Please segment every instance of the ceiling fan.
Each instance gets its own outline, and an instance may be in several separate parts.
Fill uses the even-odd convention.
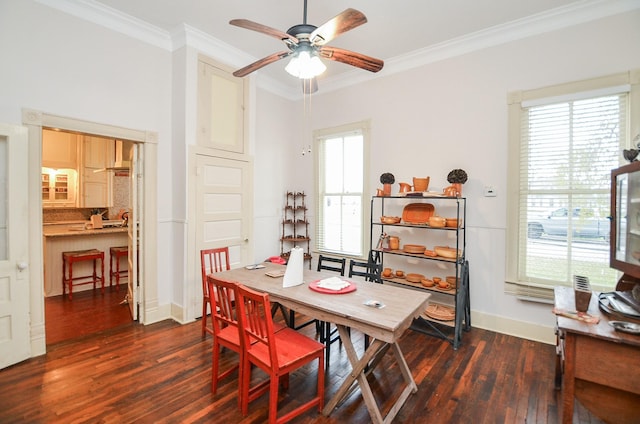
[[[228,22],[232,25],[259,32],[283,41],[289,50],[271,54],[232,73],[237,77],[243,77],[265,66],[287,57],[294,56],[286,69],[289,73],[302,79],[304,93],[311,93],[317,91],[317,83],[315,77],[326,69],[320,58],[326,59],[343,63],[373,72],[381,71],[384,61],[366,55],[339,48],[327,46],[326,44],[342,34],[367,22],[366,17],[360,11],[350,8],[345,10],[319,27],[307,23],[307,0],[304,0],[303,24],[294,25],[285,32],[245,19],[234,19]]]

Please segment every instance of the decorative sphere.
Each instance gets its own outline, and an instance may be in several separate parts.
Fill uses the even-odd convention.
[[[630,162],[632,162],[636,161],[636,159],[639,153],[639,150],[633,149],[625,149],[624,148],[623,153],[624,158]]]

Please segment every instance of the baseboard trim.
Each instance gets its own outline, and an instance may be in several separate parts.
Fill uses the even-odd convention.
[[[543,343],[555,345],[556,341],[554,327],[545,326],[537,324],[510,319],[498,316],[475,311],[471,311],[471,319],[472,327],[483,329]]]

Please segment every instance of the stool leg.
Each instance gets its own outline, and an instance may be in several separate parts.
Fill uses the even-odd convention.
[[[69,299],[72,300],[73,280],[73,262],[71,259],[69,262]]]
[[[114,256],[113,252],[110,252],[110,256],[109,273],[110,278],[109,287],[111,288],[113,280],[113,262]]]
[[[92,276],[93,280],[93,288],[95,292],[96,286],[97,277],[96,268],[96,263],[97,259],[95,259],[91,262],[93,262],[93,272]]]
[[[101,291],[104,295],[105,282],[104,273],[104,267],[105,269],[104,262],[104,252],[101,256],[100,260],[101,262]]]
[[[63,254],[62,261],[63,265],[62,280],[63,298],[64,299],[66,292],[66,281],[65,277],[66,271],[66,262],[65,257]]]
[[[119,287],[120,281],[120,263],[121,259],[120,256],[117,256],[116,259],[116,270],[115,274],[116,282],[117,287]]]

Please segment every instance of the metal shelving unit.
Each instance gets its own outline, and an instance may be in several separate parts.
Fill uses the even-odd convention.
[[[471,326],[469,295],[469,263],[466,257],[466,197],[425,196],[373,196],[371,202],[371,241],[372,257],[378,258],[379,269],[390,268],[398,269],[402,268],[405,272],[405,278],[399,278],[394,275],[388,277],[380,276],[382,282],[413,290],[425,290],[432,294],[432,304],[447,306],[454,309],[454,319],[449,321],[435,319],[424,313],[413,322],[412,329],[447,340],[457,349],[462,339],[462,330],[469,331]],[[459,225],[451,227],[430,227],[427,222],[402,221],[395,224],[381,223],[381,216],[399,216],[404,214],[404,208],[410,204],[430,204],[434,206],[435,214],[446,217],[456,218]],[[455,276],[456,288],[442,289],[436,287],[425,287],[420,282],[414,283],[406,280],[406,274],[413,273],[421,274],[428,278],[437,274],[445,280],[443,273]],[[456,258],[450,258],[414,253],[408,253],[403,250],[403,245],[416,242],[430,250],[435,246],[455,244]],[[397,236],[406,242],[400,244],[399,249],[391,249],[383,243],[390,235]]]

